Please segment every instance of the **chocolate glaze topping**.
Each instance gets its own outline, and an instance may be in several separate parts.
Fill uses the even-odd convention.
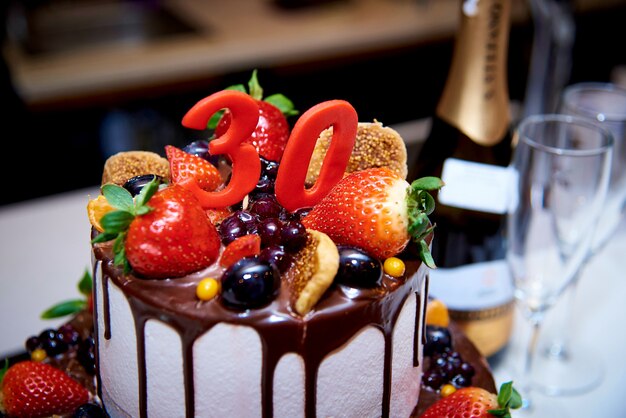
[[[334,284],[310,313],[302,317],[291,311],[287,286],[282,286],[279,296],[264,308],[236,311],[225,307],[218,298],[200,303],[195,296],[195,289],[199,280],[207,276],[220,277],[222,270],[215,266],[182,278],[156,280],[139,278],[133,275],[124,275],[121,269],[113,265],[110,245],[98,244],[94,246],[94,258],[101,261],[103,288],[107,289],[109,279],[126,294],[136,326],[141,418],[146,417],[147,406],[144,329],[147,319],[157,319],[166,323],[178,332],[182,341],[185,390],[186,417],[194,417],[193,345],[196,339],[221,322],[252,326],[260,336],[263,349],[262,380],[262,392],[263,418],[273,417],[273,375],[278,362],[283,355],[290,352],[298,353],[305,361],[305,409],[307,418],[315,418],[317,371],[324,358],[350,340],[358,331],[367,326],[373,326],[382,332],[385,340],[382,416],[389,417],[391,390],[392,338],[393,330],[402,307],[411,293],[417,293],[414,346],[414,366],[418,366],[418,326],[424,327],[424,306],[420,306],[419,294],[426,269],[417,258],[411,261],[409,252],[402,255],[407,267],[404,277],[396,278],[384,274],[382,287],[375,289],[356,289]],[[110,327],[109,300],[105,290],[103,297],[104,329],[103,334],[106,339],[115,338],[115,330]]]

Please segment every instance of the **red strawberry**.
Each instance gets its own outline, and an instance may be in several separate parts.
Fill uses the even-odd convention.
[[[66,414],[71,413],[89,400],[89,393],[87,389],[71,378],[61,370],[48,364],[31,361],[24,361],[14,365],[7,370],[2,381],[2,391],[6,413],[10,416],[29,418]]]
[[[259,119],[255,130],[251,136],[244,141],[255,146],[260,156],[268,160],[279,162],[281,158],[290,135],[290,128],[285,116],[290,116],[298,113],[293,107],[293,103],[283,95],[278,94],[270,96],[262,100],[263,96],[263,91],[258,82],[255,69],[248,84],[250,96],[254,98],[259,106]],[[226,111],[215,127],[215,136],[218,137],[224,134],[230,125],[231,115]],[[241,85],[231,87],[234,89],[245,91],[245,87]]]
[[[215,261],[219,253],[220,239],[216,229],[210,222],[205,212],[191,193],[182,187],[173,185],[156,193],[147,203],[154,209],[147,214],[136,217],[129,226],[125,244],[125,254],[132,268],[137,272],[150,278],[161,278],[182,276],[206,267]]]
[[[222,178],[217,168],[203,158],[187,153],[180,149],[170,145],[165,146],[167,158],[170,164],[170,173],[173,184],[188,178],[194,178],[201,189],[208,191],[213,191],[223,184]]]
[[[101,222],[105,231],[94,239],[93,243],[103,242],[115,239],[113,246],[115,264],[124,266],[125,271],[129,272],[131,268],[140,274],[150,278],[165,278],[182,276],[209,266],[216,260],[219,254],[220,242],[219,234],[194,195],[186,189],[175,184],[158,191],[158,180],[154,180],[146,185],[134,199],[124,188],[111,184],[103,186],[102,193],[110,204],[119,210],[112,211],[103,216]]]
[[[255,234],[249,234],[240,237],[228,244],[224,250],[220,259],[220,264],[224,267],[228,267],[244,257],[258,255],[261,250],[261,239],[259,235]]]
[[[469,387],[460,389],[448,396],[439,400],[425,411],[419,418],[482,418],[511,417],[509,409],[515,409],[521,407],[521,397],[513,387],[511,381],[502,385],[498,396],[478,387]]]
[[[327,234],[335,243],[359,247],[376,258],[383,259],[396,255],[405,248],[411,237],[419,242],[429,265],[433,264],[426,243],[422,240],[431,230],[427,216],[432,210],[432,200],[425,197],[426,191],[440,187],[441,183],[439,179],[428,184],[419,180],[412,185],[387,168],[371,168],[347,174],[303,219],[302,223],[308,228],[318,230]],[[430,183],[432,178],[426,178]]]

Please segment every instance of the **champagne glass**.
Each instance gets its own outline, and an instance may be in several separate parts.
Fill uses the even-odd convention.
[[[614,138],[613,157],[610,180],[606,200],[602,208],[592,241],[590,251],[579,273],[594,255],[601,250],[617,228],[623,216],[623,211],[626,195],[626,90],[610,83],[585,82],[572,85],[564,90],[560,107],[560,113],[583,117],[610,129]],[[564,305],[557,308],[559,316],[554,332],[545,348],[541,349],[536,366],[552,371],[552,375],[538,384],[543,392],[550,395],[567,395],[584,393],[594,388],[602,381],[605,366],[593,354],[592,348],[580,344],[572,344],[569,340],[576,316],[573,310],[578,279],[576,276],[564,297]],[[566,381],[554,380],[555,376],[562,375],[565,371],[573,378]]]
[[[525,118],[519,125],[514,139],[517,143],[511,165],[515,191],[513,201],[507,215],[507,259],[514,283],[516,300],[532,329],[525,356],[522,375],[518,380],[525,399],[525,411],[531,411],[530,394],[536,383],[549,378],[551,371],[533,366],[539,332],[545,316],[573,281],[587,256],[600,211],[605,200],[610,174],[613,140],[611,132],[582,118],[563,115],[536,115]],[[538,416],[559,416],[536,410]],[[557,377],[567,379],[571,378],[565,374]]]

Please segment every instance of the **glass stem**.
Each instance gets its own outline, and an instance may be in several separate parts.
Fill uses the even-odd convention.
[[[543,322],[543,313],[533,313],[530,318],[531,330],[524,361],[522,389],[523,391],[522,395],[523,399],[523,409],[529,410],[531,407],[530,393],[531,389],[531,375],[541,326]]]
[[[584,263],[581,268],[565,291],[563,306],[559,309],[560,313],[557,324],[554,329],[553,337],[546,350],[546,354],[555,360],[566,361],[568,357],[570,347],[571,331],[573,327],[574,306],[577,292],[577,288],[580,275],[580,271],[584,267]]]

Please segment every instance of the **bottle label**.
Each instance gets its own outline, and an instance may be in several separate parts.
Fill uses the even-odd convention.
[[[445,184],[438,194],[438,199],[441,204],[453,207],[497,214],[505,214],[513,201],[512,192],[514,188],[515,175],[510,168],[450,158],[444,161],[441,177]]]
[[[451,268],[438,268],[430,271],[429,292],[433,297],[440,299],[451,309],[462,311],[477,311],[496,307],[510,302],[513,298],[514,289],[509,269],[505,260],[496,260]]]

